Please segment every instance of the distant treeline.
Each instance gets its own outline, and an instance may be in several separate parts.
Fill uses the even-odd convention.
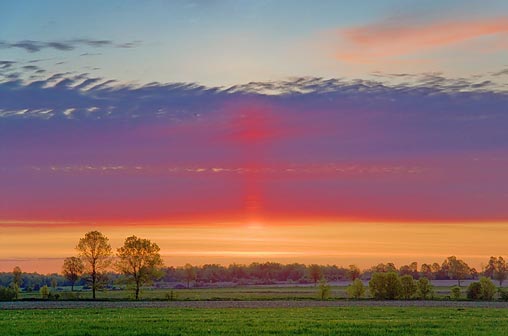
[[[160,275],[154,282],[155,287],[163,287],[170,283],[180,283],[186,287],[198,287],[221,282],[229,282],[239,284],[271,284],[284,282],[289,283],[317,283],[321,278],[329,282],[338,281],[351,281],[355,279],[370,280],[374,273],[384,273],[395,272],[401,276],[410,275],[415,279],[423,278],[441,280],[457,280],[459,285],[461,280],[471,279],[475,280],[483,276],[496,280],[502,285],[508,274],[506,262],[502,257],[491,257],[484,269],[480,271],[470,267],[463,261],[453,256],[446,259],[441,263],[425,264],[419,265],[415,262],[398,267],[391,263],[382,263],[363,270],[354,265],[344,267],[333,265],[319,265],[315,264],[307,265],[299,263],[283,264],[274,262],[252,263],[247,265],[233,264],[226,266],[215,264],[207,264],[199,266],[187,265],[179,267],[162,267]],[[58,273],[46,275],[35,273],[24,273],[19,270],[17,275],[13,272],[0,273],[0,286],[6,287],[12,285],[16,276],[20,289],[27,291],[37,291],[43,286],[54,287],[70,286],[73,284],[77,286],[89,286],[88,275],[84,274],[75,282]],[[125,283],[124,273],[107,272],[103,274],[103,286],[112,287]]]

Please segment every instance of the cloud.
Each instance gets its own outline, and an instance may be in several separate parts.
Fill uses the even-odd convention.
[[[70,51],[75,49],[80,46],[87,46],[95,48],[102,48],[106,47],[119,48],[133,48],[140,44],[140,41],[136,41],[124,43],[119,43],[109,40],[98,40],[82,38],[74,39],[63,41],[43,41],[25,40],[12,42],[0,41],[0,48],[19,48],[31,53],[39,52],[45,49],[53,49],[61,51]]]
[[[11,68],[11,67],[17,63],[18,62],[12,61],[10,61],[0,60],[0,69],[2,70]]]
[[[494,73],[493,76],[501,76],[508,75],[508,69],[504,69],[504,70],[497,72]]]
[[[0,219],[89,220],[95,221],[149,219],[204,218],[208,220],[249,220],[258,215],[275,218],[291,215],[300,218],[355,219],[421,221],[479,221],[507,219],[508,158],[508,95],[482,78],[448,78],[441,73],[395,76],[404,80],[403,85],[386,82],[384,77],[371,81],[315,78],[295,78],[282,81],[249,83],[227,88],[202,86],[195,83],[150,83],[142,85],[129,85],[87,74],[57,73],[35,81],[16,79],[0,81],[0,144],[0,178],[0,201]]]
[[[340,39],[336,53],[337,59],[347,62],[356,63],[371,62],[380,59],[411,55],[465,42],[469,42],[480,38],[489,37],[498,40],[508,37],[508,17],[503,17],[494,18],[463,20],[448,20],[424,22],[399,18],[387,20],[371,24],[341,29],[332,33]]]

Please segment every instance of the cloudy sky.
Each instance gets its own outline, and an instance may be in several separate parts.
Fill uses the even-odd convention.
[[[378,262],[440,261],[453,253],[478,266],[492,254],[506,255],[508,206],[508,1],[260,1],[86,1],[5,1],[0,4],[0,270],[9,270],[18,264],[27,270],[59,271],[62,258],[73,254],[78,239],[88,230],[99,229],[108,235],[116,247],[132,232],[160,243],[167,264],[269,260],[369,265]],[[487,249],[483,242],[493,238]]]

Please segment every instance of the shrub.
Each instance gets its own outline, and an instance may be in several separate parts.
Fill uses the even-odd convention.
[[[484,300],[491,300],[493,299],[496,292],[496,287],[490,278],[485,277],[481,277],[480,279],[481,291],[481,298]]]
[[[12,288],[8,288],[0,286],[0,301],[9,301],[14,299],[17,295],[16,291]]]
[[[402,288],[401,280],[397,273],[391,272],[387,273],[374,273],[369,283],[369,289],[372,296],[376,299],[385,299],[392,300],[400,297]]]
[[[321,280],[319,284],[318,293],[319,291],[319,296],[321,300],[325,300],[329,298],[330,294],[330,287],[326,281],[327,280]]]
[[[451,295],[450,295],[452,299],[456,300],[460,299],[461,295],[461,288],[458,286],[455,286],[451,287]]]
[[[500,297],[500,299],[504,301],[508,301],[508,290],[505,290],[501,288],[498,289],[498,290]]]
[[[482,287],[480,283],[478,282],[473,282],[468,286],[467,291],[467,298],[473,300],[477,300],[481,298],[482,291]]]
[[[42,299],[48,299],[50,294],[50,291],[47,285],[45,285],[41,287],[39,291]]]
[[[417,293],[418,297],[425,300],[426,299],[432,296],[433,292],[433,287],[429,279],[425,277],[421,277],[417,282]]]
[[[412,276],[410,275],[405,275],[400,278],[401,284],[401,297],[404,299],[410,299],[416,294],[417,288],[416,284]]]
[[[349,298],[358,299],[364,296],[365,292],[365,287],[360,279],[356,278],[347,288],[347,291]]]

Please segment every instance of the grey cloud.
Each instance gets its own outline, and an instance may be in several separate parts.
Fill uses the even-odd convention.
[[[136,41],[123,43],[119,43],[109,40],[98,40],[81,38],[79,39],[75,39],[63,41],[43,41],[25,40],[12,42],[0,41],[0,48],[19,48],[31,53],[41,52],[44,49],[53,49],[63,51],[70,51],[75,49],[79,46],[87,46],[97,48],[111,47],[116,48],[132,48],[138,46],[141,41]]]

